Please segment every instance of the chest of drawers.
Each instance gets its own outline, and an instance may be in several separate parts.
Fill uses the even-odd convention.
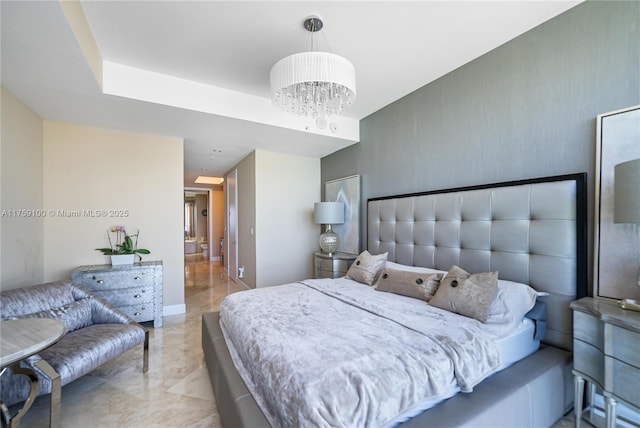
[[[603,391],[605,401],[606,427],[611,428],[615,427],[618,401],[635,410],[636,423],[640,423],[640,388],[637,384],[640,380],[640,313],[622,309],[614,303],[588,298],[584,298],[572,303],[574,326],[574,362],[576,427],[580,427],[582,411],[582,398],[585,381],[595,385]]]
[[[162,261],[150,261],[125,265],[93,265],[81,266],[71,271],[71,280],[94,294],[98,297],[125,313],[138,322],[154,321],[154,328],[162,327],[162,304],[163,294]]]

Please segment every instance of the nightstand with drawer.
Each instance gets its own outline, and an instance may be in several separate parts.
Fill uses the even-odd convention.
[[[111,305],[125,313],[138,322],[154,321],[154,328],[162,327],[163,278],[162,273],[162,261],[139,262],[132,265],[95,265],[81,266],[71,271],[71,280]]]
[[[314,252],[314,274],[315,278],[337,278],[345,276],[347,271],[357,256],[357,255],[342,253],[334,253],[330,254],[321,252]]]
[[[570,307],[573,309],[574,331],[573,349],[575,390],[575,405],[576,427],[580,428],[583,409],[583,397],[585,381],[590,384],[590,389],[594,385],[601,389],[605,399],[605,416],[607,428],[614,428],[616,424],[618,401],[630,408],[639,419],[636,423],[640,424],[640,313],[623,309],[613,302],[586,297],[571,303]]]

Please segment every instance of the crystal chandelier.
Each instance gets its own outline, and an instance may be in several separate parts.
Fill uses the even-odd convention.
[[[316,118],[339,113],[354,103],[356,96],[355,71],[353,64],[343,57],[327,52],[321,52],[313,51],[294,54],[286,57],[277,62],[271,69],[270,78],[273,104],[278,108],[290,113],[300,116],[310,116]],[[317,17],[309,17],[304,22],[304,27],[312,34],[321,30],[324,23]]]

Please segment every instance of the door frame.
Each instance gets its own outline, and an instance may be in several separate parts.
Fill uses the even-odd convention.
[[[227,222],[227,226],[225,229],[227,262],[226,264],[228,277],[237,283],[238,281],[238,181],[238,171],[237,168],[225,176],[226,198],[226,213],[225,218]],[[235,210],[230,210],[232,196],[235,206]],[[235,236],[230,236],[231,232],[231,223],[235,226],[233,231]],[[233,241],[235,250],[231,251]]]
[[[184,191],[190,191],[207,192],[207,209],[210,215],[207,215],[207,242],[209,246],[209,262],[212,258],[212,236],[213,230],[212,219],[213,217],[210,213],[212,213],[212,189],[207,188],[193,187],[183,187],[183,206],[184,204]],[[184,227],[184,217],[183,219],[183,229]],[[195,213],[194,218],[198,215]],[[183,256],[184,254],[184,248],[183,250]],[[183,211],[184,213],[184,206]]]

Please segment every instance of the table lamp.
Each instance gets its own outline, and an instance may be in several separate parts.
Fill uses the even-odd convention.
[[[640,159],[636,159],[618,164],[614,168],[614,223],[625,223],[640,224]],[[620,302],[620,306],[626,309],[630,309],[640,311],[640,301],[632,299],[624,299]],[[637,280],[637,285],[640,286],[640,274]]]
[[[345,207],[343,202],[316,202],[314,205],[314,222],[317,224],[321,224],[326,225],[326,231],[319,236],[319,244],[322,252],[332,254],[337,251],[339,243],[338,235],[332,230],[331,226],[334,224],[343,224]]]

